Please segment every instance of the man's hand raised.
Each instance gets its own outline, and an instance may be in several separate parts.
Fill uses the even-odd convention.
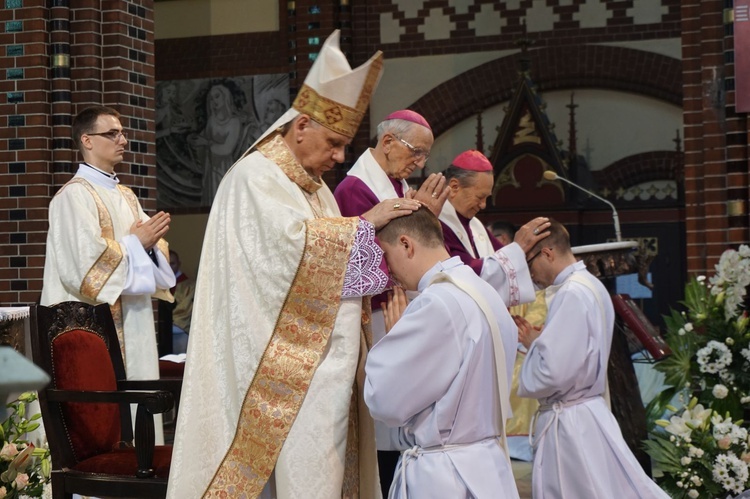
[[[361,216],[366,220],[373,224],[376,229],[380,229],[390,221],[401,216],[408,215],[418,209],[421,205],[418,201],[411,199],[403,198],[405,199],[390,199],[382,201]]]
[[[430,209],[435,216],[439,216],[449,193],[449,188],[442,173],[434,173],[429,175],[417,191],[410,190],[407,196],[417,200]]]
[[[171,220],[171,216],[165,212],[161,211],[151,218],[145,221],[140,220],[134,223],[130,229],[130,233],[137,236],[146,251],[151,250],[154,246],[168,231]]]

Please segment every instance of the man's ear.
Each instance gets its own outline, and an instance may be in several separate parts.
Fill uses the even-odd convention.
[[[407,235],[401,235],[399,238],[399,245],[403,248],[406,253],[406,256],[410,259],[414,257],[415,251],[414,240]]]
[[[458,179],[454,177],[455,178],[451,178],[448,182],[448,187],[450,188],[449,195],[449,199],[453,199],[457,193],[460,186]]]
[[[383,151],[386,153],[390,153],[390,149],[392,144],[394,140],[394,136],[390,132],[386,132],[381,139]]]
[[[93,147],[91,140],[89,136],[85,134],[82,134],[80,138],[81,147],[82,151],[90,151]]]

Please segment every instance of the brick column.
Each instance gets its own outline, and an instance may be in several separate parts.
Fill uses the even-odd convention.
[[[737,115],[734,110],[731,24],[725,27],[723,10],[727,2],[716,0],[689,0],[681,2],[682,28],[685,144],[685,190],[688,269],[689,273],[705,273],[711,270],[725,249],[748,241],[747,197],[748,193],[747,140],[747,123],[745,115]]]
[[[2,21],[0,62],[4,75],[0,100],[0,233],[0,304],[4,305],[33,302],[38,299],[41,288],[46,232],[47,205],[49,201],[51,177],[50,172],[52,130],[49,121],[50,107],[49,103],[50,85],[48,78],[48,24],[50,10],[45,0],[6,0],[0,14]]]
[[[0,97],[0,250],[0,305],[36,303],[41,293],[47,226],[47,207],[52,196],[74,173],[78,159],[70,137],[71,115],[94,103],[108,105],[119,110],[130,141],[130,150],[118,172],[124,184],[132,186],[147,211],[155,208],[156,190],[153,110],[154,106],[153,17],[152,1],[94,0],[6,0],[0,12],[2,51],[0,55],[0,70],[4,72]]]

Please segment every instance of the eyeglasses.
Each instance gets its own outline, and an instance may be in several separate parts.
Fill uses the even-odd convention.
[[[544,248],[543,248],[534,255],[534,256],[527,260],[527,266],[530,268],[534,259],[535,259],[542,253]],[[551,246],[549,249],[552,250]]]
[[[120,138],[127,140],[127,136],[123,131],[119,130],[109,130],[111,131],[96,133],[87,133],[84,135],[95,136],[102,136],[107,138],[113,141],[113,142],[117,142]]]
[[[533,260],[537,258],[541,253],[541,250],[534,255],[534,256],[527,260],[527,266],[530,267],[531,267]]]
[[[414,159],[418,161],[422,159],[426,160],[429,159],[430,153],[420,148],[417,148],[410,144],[410,143],[399,137],[395,137],[402,143],[410,150]]]

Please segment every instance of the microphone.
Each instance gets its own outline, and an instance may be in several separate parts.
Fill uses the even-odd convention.
[[[616,236],[616,241],[621,242],[621,234],[618,214],[614,205],[609,201],[580,186],[565,178],[558,176],[555,171],[547,170],[543,173],[543,177],[547,180],[560,180],[567,183],[572,186],[609,205],[612,210]]]

